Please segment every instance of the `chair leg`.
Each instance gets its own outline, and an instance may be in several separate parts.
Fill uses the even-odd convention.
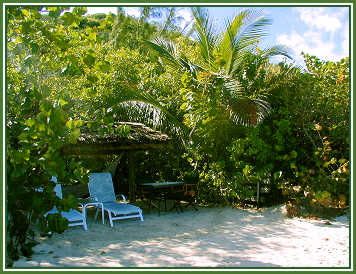
[[[179,202],[178,206],[181,211],[182,214],[184,211],[183,207],[180,201]]]
[[[108,212],[109,218],[110,226],[113,227],[113,222],[111,214],[111,212],[109,209]]]
[[[83,226],[85,231],[87,231],[87,226],[85,218],[83,221]]]
[[[104,208],[102,205],[101,209],[102,213],[102,222],[104,225]]]
[[[195,201],[189,201],[187,205],[184,207],[187,208],[188,206],[192,206],[196,212],[197,210],[198,212],[198,209],[196,205]]]
[[[83,220],[83,225],[85,232],[87,230],[86,215],[86,207],[83,207],[82,210],[82,214],[83,218],[82,222]]]
[[[142,212],[141,210],[139,213],[140,216],[140,220],[143,221],[143,217]]]
[[[96,220],[98,215],[99,209],[99,208],[96,209],[95,220]]]

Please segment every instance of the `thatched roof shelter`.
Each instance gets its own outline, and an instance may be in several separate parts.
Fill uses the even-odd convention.
[[[88,128],[84,128],[76,144],[72,144],[65,146],[62,150],[63,154],[68,155],[95,156],[115,154],[125,150],[144,150],[152,148],[156,148],[169,141],[171,138],[162,132],[156,131],[140,123],[124,122],[118,122],[113,127],[113,132],[116,132],[116,128],[123,125],[131,127],[128,135],[124,136],[114,133],[101,135],[97,132],[91,132]]]
[[[154,148],[158,148],[163,144],[167,143],[171,138],[164,134],[158,131],[156,131],[140,123],[124,122],[117,122],[113,127],[113,133],[101,135],[98,131],[94,132],[87,127],[82,129],[76,144],[71,144],[67,145],[62,148],[62,154],[69,156],[96,157],[106,156],[112,154],[118,154],[124,151],[129,151],[128,155],[129,165],[129,173],[128,177],[129,185],[129,192],[130,200],[135,200],[135,192],[136,188],[135,183],[135,167],[134,152],[140,150],[145,150]],[[85,186],[79,185],[70,187],[65,190],[69,193],[74,193],[79,191],[80,194],[87,193],[87,187]],[[130,130],[127,136],[117,133],[115,134],[117,127],[121,125],[129,126]]]

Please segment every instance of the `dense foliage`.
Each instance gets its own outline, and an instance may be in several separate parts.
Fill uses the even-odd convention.
[[[62,178],[66,176],[66,162],[60,155],[60,148],[67,142],[74,142],[78,136],[81,122],[71,116],[70,95],[57,88],[63,80],[59,80],[66,67],[70,64],[73,57],[64,54],[70,45],[70,31],[66,24],[58,24],[59,9],[51,8],[49,16],[43,21],[38,8],[8,8],[7,13],[8,30],[7,37],[7,144],[7,182],[6,186],[7,194],[7,264],[11,264],[12,259],[18,259],[18,254],[31,255],[31,248],[34,242],[27,238],[31,234],[30,224],[39,218],[56,203],[59,208],[66,208],[75,206],[73,199],[65,199],[60,201],[53,192],[54,185],[48,181],[51,175]],[[81,16],[81,10],[76,10],[72,16],[77,13]],[[43,188],[43,193],[39,193],[35,189]],[[69,20],[67,15],[62,20]]]
[[[291,214],[306,214],[318,211],[322,208],[337,207],[343,207],[348,203],[349,191],[349,122],[349,86],[348,72],[349,66],[348,59],[344,59],[337,63],[321,61],[315,57],[305,55],[308,72],[302,72],[296,69],[281,66],[280,69],[286,71],[274,87],[268,92],[273,111],[270,117],[257,127],[249,131],[247,138],[235,140],[230,148],[233,157],[240,167],[242,173],[248,171],[251,177],[270,181],[281,189],[288,203]]]
[[[127,159],[125,154],[108,157],[105,161],[99,160],[67,157],[60,152],[66,144],[75,143],[84,126],[103,135],[107,132],[126,135],[129,129],[121,127],[114,129],[113,124],[118,121],[130,121],[141,122],[171,135],[173,140],[170,146],[161,150],[140,152],[136,154],[138,180],[189,180],[199,183],[199,198],[202,203],[237,204],[255,200],[257,183],[265,185],[273,195],[268,203],[285,201],[291,215],[319,214],[324,208],[345,208],[350,204],[349,195],[350,138],[349,133],[349,58],[334,62],[323,61],[314,56],[305,55],[306,71],[286,64],[270,64],[269,57],[276,55],[288,56],[288,50],[281,46],[259,49],[259,41],[265,34],[264,27],[271,22],[255,13],[243,12],[235,17],[222,35],[213,32],[211,21],[202,9],[193,9],[194,21],[193,38],[180,34],[175,22],[179,21],[174,9],[142,8],[140,18],[127,17],[119,8],[117,14],[84,16],[85,8],[75,8],[70,12],[63,12],[65,8],[15,7],[7,8],[7,65],[6,72],[7,94],[6,98],[7,114],[6,120],[7,170],[6,192],[7,198],[7,265],[21,255],[30,256],[34,243],[31,225],[41,219],[44,232],[65,230],[68,224],[57,214],[44,220],[43,214],[55,205],[60,211],[76,206],[78,201],[72,196],[59,200],[53,192],[53,184],[49,179],[54,175],[64,184],[87,183],[89,173],[112,168],[123,184],[127,175]],[[168,14],[161,23],[149,23],[149,18],[163,19],[162,14]]]

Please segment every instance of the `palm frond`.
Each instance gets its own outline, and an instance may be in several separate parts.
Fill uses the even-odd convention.
[[[242,87],[240,83],[235,79],[229,76],[223,76],[224,79],[223,84],[223,90],[225,94],[225,96],[238,98],[242,96],[244,96],[242,92]]]
[[[168,14],[164,21],[162,25],[161,30],[158,36],[161,36],[164,32],[168,30],[168,29],[172,24],[174,21],[176,14],[176,8],[174,7],[172,7],[168,9]]]
[[[110,102],[109,106],[102,106],[107,109],[109,107],[113,109],[117,118],[122,121],[140,122],[178,137],[184,142],[184,140],[188,133],[188,129],[181,123],[171,110],[168,109],[164,106],[155,98],[148,91],[144,91],[137,88],[122,87],[118,87],[109,94],[110,98],[106,98],[103,102]]]
[[[234,123],[249,126],[253,125],[254,126],[261,122],[270,112],[271,108],[268,102],[262,99],[263,95],[259,95],[259,98],[250,98],[243,93],[242,87],[238,81],[230,77],[224,77],[224,95],[229,115],[229,117]]]
[[[183,37],[186,33],[187,34],[188,28],[188,27],[192,25],[193,21],[192,19],[187,21],[187,17],[180,12],[184,9],[186,8],[182,7],[168,7],[170,8],[165,8],[166,12],[166,15],[163,22],[163,23],[158,24],[161,26],[161,31],[159,35],[157,35],[163,37],[163,33],[165,33],[165,37],[170,36],[167,32],[168,31],[172,30],[175,32],[180,33]],[[186,37],[189,37],[189,35],[186,35]]]
[[[245,126],[255,126],[261,122],[270,112],[270,106],[266,101],[258,99],[251,99],[247,97],[242,97],[231,101],[227,106],[227,110],[229,113],[230,118],[233,122],[237,124],[241,124]]]
[[[236,15],[232,21],[227,21],[226,26],[226,30],[219,45],[219,50],[223,62],[219,64],[224,66],[225,72],[230,75],[233,75],[236,66],[242,62],[245,54],[255,52],[259,42],[267,33],[266,28],[271,22],[270,20],[264,17],[257,11],[245,10]]]
[[[209,16],[205,9],[198,7],[193,7],[192,11],[195,22],[193,27],[195,31],[196,37],[201,53],[202,58],[205,63],[210,68],[212,68],[214,64],[214,60],[213,51],[216,47],[217,37],[218,37],[214,31],[214,26],[211,21]]]
[[[171,136],[175,136],[181,139],[183,143],[186,138],[188,131],[186,127],[180,122],[178,120],[171,112],[160,105],[158,105],[150,100],[145,101],[143,98],[138,101],[132,100],[123,101],[115,105],[114,110],[117,115],[117,119],[121,121],[125,121],[138,122],[152,127],[159,130],[163,131]]]
[[[255,11],[245,11],[244,16],[243,24],[239,32],[235,36],[232,42],[233,51],[232,56],[232,60],[237,60],[245,53],[251,52],[255,50],[262,38],[268,34],[266,27],[271,24],[271,20],[260,15],[260,13]],[[233,65],[231,62],[230,72]]]
[[[247,14],[246,12],[242,12],[237,15],[231,20],[227,19],[225,23],[225,31],[222,35],[221,39],[218,44],[217,47],[220,60],[220,65],[222,65],[225,67],[225,71],[229,71],[229,69],[227,69],[231,66],[232,58],[232,53],[234,46],[234,42],[235,38],[243,25],[243,22]]]
[[[284,56],[290,59],[294,59],[293,58],[290,54],[291,50],[287,47],[283,45],[274,45],[274,46],[263,49],[260,54],[262,58],[268,58],[273,56],[277,56],[279,55]]]
[[[144,43],[156,52],[157,52],[159,56],[169,62],[171,66],[172,65],[175,66],[180,65],[177,60],[178,59],[177,50],[176,46],[171,41],[167,41],[159,37],[158,37],[151,41],[144,41]]]
[[[246,10],[246,16],[244,21],[243,28],[241,28],[241,31],[237,37],[235,43],[240,45],[242,47],[256,43],[257,43],[264,37],[268,35],[267,26],[272,25],[272,20],[263,16],[260,11],[256,10]]]
[[[178,67],[182,70],[187,71],[191,73],[196,76],[198,71],[204,71],[204,68],[190,61],[188,57],[182,52],[177,50],[177,49],[173,42],[164,40],[164,39],[158,37],[152,41],[145,41],[146,45],[147,45],[152,49],[158,53],[160,57],[164,59],[174,68],[178,68]]]

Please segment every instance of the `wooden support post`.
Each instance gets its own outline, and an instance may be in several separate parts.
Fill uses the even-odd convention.
[[[135,170],[134,151],[129,151],[128,154],[128,159],[129,173],[128,177],[129,187],[129,198],[131,202],[135,202],[136,194],[135,174]]]
[[[120,176],[119,175],[120,162],[122,155],[123,154],[121,154],[118,161],[117,161],[114,173],[114,179],[113,177],[114,183],[114,188],[116,195],[120,193],[121,192],[119,180]]]
[[[257,184],[257,210],[259,208],[260,204],[260,181],[258,181]]]

